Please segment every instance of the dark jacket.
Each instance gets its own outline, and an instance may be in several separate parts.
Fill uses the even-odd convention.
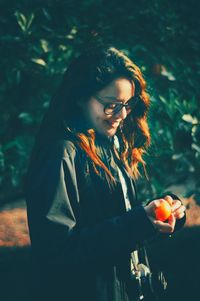
[[[97,140],[98,153],[104,162],[114,175],[117,182],[114,188],[110,188],[102,170],[98,168],[100,175],[96,174],[92,165],[92,161],[86,156],[85,152],[75,145],[72,140],[67,138],[49,141],[44,144],[29,170],[27,181],[26,192],[28,219],[33,253],[34,271],[34,280],[37,299],[41,296],[41,300],[92,301],[129,301],[127,289],[130,273],[130,253],[135,249],[137,244],[156,235],[156,231],[149,220],[143,207],[137,204],[134,182],[123,169],[127,184],[129,197],[132,207],[130,211],[126,211],[122,189],[116,170],[116,163],[113,156],[111,143],[99,136]]]

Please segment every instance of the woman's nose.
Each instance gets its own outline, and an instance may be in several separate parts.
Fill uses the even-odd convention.
[[[121,118],[121,119],[125,119],[127,116],[127,111],[125,107],[121,107],[123,108],[118,112],[114,115]]]

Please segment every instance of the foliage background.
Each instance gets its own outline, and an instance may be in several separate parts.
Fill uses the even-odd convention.
[[[32,1],[0,0],[0,172],[0,205],[4,207],[0,220],[0,250],[1,266],[0,279],[2,300],[27,300],[31,275],[27,222],[25,209],[21,210],[21,202],[13,202],[19,197],[23,197],[24,182],[29,159],[35,136],[41,120],[70,60],[90,45],[101,42],[110,43],[126,52],[141,68],[148,83],[148,90],[151,97],[151,106],[149,119],[152,135],[152,144],[146,156],[149,181],[143,178],[137,183],[141,200],[153,197],[170,189],[171,185],[181,184],[186,197],[194,194],[200,201],[200,112],[199,107],[200,83],[200,36],[199,0],[142,0],[138,1],[130,0],[83,0],[36,0]],[[173,235],[171,239],[151,246],[153,251],[151,258],[154,268],[160,268],[166,272],[169,280],[169,293],[163,300],[189,300],[199,293],[199,254],[200,250],[199,237],[200,227],[193,224],[199,225],[199,209],[191,196],[188,200],[192,204],[188,213],[189,226]],[[12,206],[17,208],[7,211]]]
[[[126,1],[110,0],[60,1],[56,0],[42,1],[8,1],[1,0],[0,5],[0,102],[1,106],[0,115],[0,133],[1,137],[0,146],[0,203],[10,202],[18,196],[23,194],[24,181],[29,158],[35,135],[42,117],[53,95],[70,60],[81,52],[86,46],[100,42],[108,42],[123,50],[141,67],[147,81],[152,103],[149,120],[152,133],[152,144],[146,157],[149,176],[149,181],[140,180],[138,184],[141,197],[153,197],[167,189],[173,183],[188,183],[186,192],[188,196],[194,193],[199,196],[200,168],[200,111],[198,110],[200,86],[199,31],[200,33],[199,0],[156,0]]]

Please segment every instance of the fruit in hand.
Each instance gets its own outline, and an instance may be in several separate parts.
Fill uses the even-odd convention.
[[[166,221],[169,217],[171,214],[171,207],[169,203],[167,201],[163,200],[163,202],[155,209],[155,213],[156,219],[162,221]]]

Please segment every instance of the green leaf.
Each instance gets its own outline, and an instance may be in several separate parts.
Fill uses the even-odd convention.
[[[47,9],[43,8],[42,7],[42,11],[45,17],[49,20],[51,20],[52,19],[50,14],[48,13]]]
[[[35,15],[33,14],[35,13],[32,13],[28,16],[26,16],[20,12],[18,11],[16,11],[15,14],[14,14],[17,20],[17,22],[21,29],[24,33],[28,33],[28,29],[29,30],[31,26]]]
[[[45,53],[49,52],[50,50],[49,44],[47,40],[41,39],[40,41],[41,47]]]
[[[22,120],[25,124],[32,124],[33,123],[33,119],[31,115],[32,114],[30,114],[26,112],[21,112],[18,116],[18,118]]]
[[[177,80],[176,79],[172,73],[173,72],[168,71],[164,66],[162,66],[161,71],[161,75],[162,75],[168,78],[168,80],[173,81]]]
[[[27,30],[31,27],[33,20],[35,16],[34,13],[31,13],[27,19],[26,27],[26,31]]]
[[[27,31],[26,30],[26,25],[27,21],[25,15],[18,11],[16,11],[14,15],[16,16],[17,22],[23,32]]]
[[[199,154],[200,152],[200,147],[197,145],[193,143],[192,142],[191,148],[192,146],[192,149],[196,150]]]
[[[182,116],[182,120],[184,120],[184,121],[189,123],[194,124],[198,123],[198,119],[194,117],[191,117],[193,116],[189,114],[185,114]]]
[[[172,155],[172,159],[174,160],[178,160],[184,155],[181,153],[177,154]]]
[[[38,64],[42,66],[46,66],[46,62],[42,59],[40,58],[34,58],[30,59],[35,63]]]
[[[167,100],[161,95],[159,95],[159,98],[163,104],[167,104]]]

